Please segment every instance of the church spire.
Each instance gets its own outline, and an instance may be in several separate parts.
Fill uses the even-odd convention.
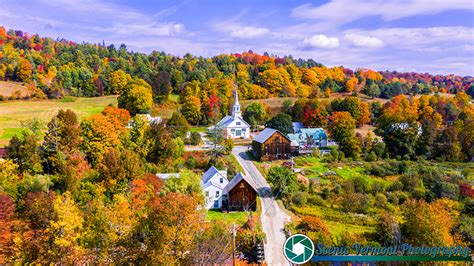
[[[236,88],[234,91],[234,103],[232,111],[232,115],[235,117],[241,117],[240,105],[238,99],[238,92]]]

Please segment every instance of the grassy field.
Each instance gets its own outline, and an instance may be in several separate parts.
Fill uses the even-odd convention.
[[[247,220],[247,212],[230,212],[228,213],[222,212],[218,210],[209,210],[206,215],[206,219],[209,221],[223,221],[229,224],[235,223],[240,226],[244,224]]]
[[[117,105],[117,96],[104,96],[106,97],[84,98],[76,98],[75,101],[70,102],[59,100],[35,101],[14,101],[0,102],[0,147],[1,147],[7,144],[10,138],[21,131],[21,122],[33,118],[38,118],[46,124],[60,109],[71,109],[81,118],[88,116],[92,114],[101,112],[108,104]]]
[[[18,82],[4,81],[0,81],[0,95],[7,96],[9,96],[18,91],[20,92],[21,96],[25,96],[30,94],[30,93],[27,89],[23,84],[23,83]]]

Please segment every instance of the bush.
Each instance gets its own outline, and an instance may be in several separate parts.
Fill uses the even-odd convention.
[[[202,143],[202,139],[200,134],[198,133],[200,132],[191,132],[189,138],[187,138],[185,139],[185,143],[188,145],[195,145],[193,146],[200,145]]]
[[[326,206],[326,202],[320,196],[316,195],[310,195],[307,200],[308,204],[310,204],[316,206]]]
[[[360,193],[349,193],[344,196],[344,197],[341,203],[341,205],[344,211],[348,212],[357,213],[367,213],[367,212],[370,207],[370,199],[368,195]]]
[[[296,205],[299,206],[305,205],[307,202],[308,197],[307,193],[299,191],[294,193],[293,193],[291,197],[291,202]]]
[[[330,194],[331,192],[329,188],[325,187],[324,189],[323,187],[322,194],[322,198],[326,200],[330,197]]]
[[[376,207],[385,209],[386,208],[388,203],[387,198],[384,194],[380,193],[378,193],[375,197],[375,204],[374,204]]]

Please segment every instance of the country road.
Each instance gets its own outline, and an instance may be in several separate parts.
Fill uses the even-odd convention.
[[[266,235],[266,241],[264,246],[265,256],[268,265],[290,265],[283,254],[283,247],[286,237],[283,230],[285,223],[289,222],[290,218],[280,207],[272,196],[271,189],[266,180],[246,154],[247,148],[246,146],[235,146],[232,152],[237,160],[244,170],[246,175],[250,177],[250,179],[254,181],[260,197],[261,198],[262,212],[261,220],[263,229]]]

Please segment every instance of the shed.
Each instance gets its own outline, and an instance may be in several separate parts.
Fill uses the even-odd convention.
[[[255,211],[256,209],[257,190],[255,186],[251,180],[247,180],[247,177],[242,174],[243,173],[238,173],[226,186],[223,191],[224,199],[223,208],[232,211],[246,211],[251,210]]]
[[[291,140],[279,131],[275,129],[269,128],[265,128],[262,132],[253,139],[252,144],[253,153],[256,158],[261,161],[268,161],[282,159],[286,159],[290,158],[291,154]]]

